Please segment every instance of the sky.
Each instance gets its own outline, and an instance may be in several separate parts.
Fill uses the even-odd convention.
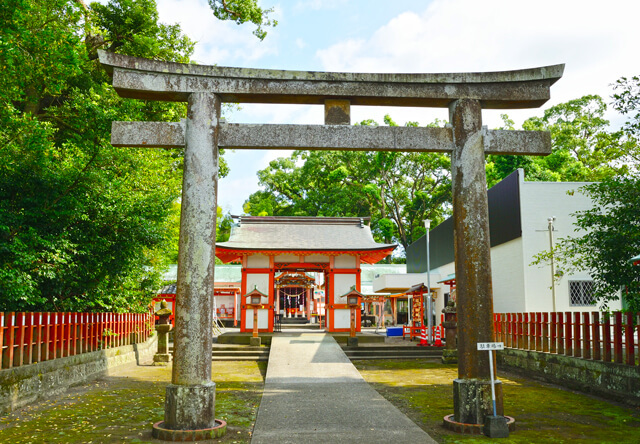
[[[270,16],[279,22],[261,43],[252,33],[255,27],[251,24],[240,25],[215,19],[206,0],[157,0],[160,21],[168,24],[179,23],[184,33],[197,42],[193,58],[197,63],[209,65],[315,71],[398,73],[436,73],[502,71],[566,63],[564,77],[551,87],[551,98],[542,108],[506,111],[518,129],[526,118],[540,115],[548,107],[589,94],[600,94],[609,104],[613,91],[611,84],[623,76],[640,75],[640,59],[638,47],[640,40],[640,2],[633,0],[542,0],[530,1],[508,0],[260,0],[261,7],[274,9]],[[219,182],[218,204],[225,213],[242,214],[242,204],[259,186],[256,173],[275,158],[290,155],[289,151],[268,151],[246,150],[225,153],[231,172]],[[227,121],[239,123],[323,124],[323,107],[317,106],[243,104],[241,110],[225,113]],[[352,123],[369,118],[381,123],[387,113],[399,124],[416,120],[422,127],[437,118],[447,120],[447,109],[372,107],[351,107]],[[501,125],[500,111],[484,110],[483,124],[493,128]],[[607,116],[614,127],[622,125],[623,119],[611,110]]]

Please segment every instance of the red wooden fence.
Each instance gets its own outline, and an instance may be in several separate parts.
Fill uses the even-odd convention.
[[[138,333],[137,342],[146,342],[152,331],[154,322],[152,314],[113,313],[28,313],[0,312],[0,345],[1,355],[0,370],[109,348],[132,344],[133,339],[131,333]]]
[[[638,339],[640,335],[640,313],[565,312],[539,313],[494,313],[494,324],[496,341],[505,343],[505,347],[545,352],[601,361],[619,363],[633,366],[638,364],[640,352]]]

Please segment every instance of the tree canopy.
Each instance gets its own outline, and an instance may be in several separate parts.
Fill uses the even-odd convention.
[[[615,139],[618,144],[614,149],[616,164],[615,175],[610,174],[601,181],[583,187],[583,191],[594,200],[593,208],[575,213],[577,220],[575,224],[577,235],[560,239],[554,251],[542,252],[536,259],[537,264],[547,260],[553,255],[567,272],[577,270],[589,272],[594,281],[594,302],[598,301],[603,308],[607,308],[610,301],[618,300],[621,294],[628,309],[636,312],[640,311],[640,266],[634,266],[630,260],[640,253],[640,184],[638,135],[640,135],[640,78],[634,77],[630,79],[622,78],[616,82],[613,107],[628,118]],[[618,152],[618,146],[624,147]]]
[[[397,242],[405,248],[425,233],[423,220],[428,218],[440,223],[449,213],[451,196],[450,185],[450,161],[447,155],[436,153],[411,153],[344,151],[295,151],[290,157],[276,159],[265,169],[258,172],[259,180],[264,189],[252,194],[244,204],[244,212],[253,215],[362,216],[372,216],[372,231],[377,240],[387,242]],[[387,115],[384,123],[393,127],[398,125]],[[367,125],[378,125],[375,121],[370,120],[359,123]],[[407,126],[417,126],[416,122],[408,122]]]
[[[184,35],[179,26],[159,23],[155,0],[110,0],[107,4],[93,3],[87,5],[83,0],[7,0],[0,5],[0,161],[4,167],[0,169],[0,311],[70,311],[143,310],[159,286],[162,267],[170,259],[178,215],[181,180],[182,154],[179,150],[113,148],[109,143],[112,120],[177,121],[185,115],[185,104],[122,99],[114,92],[107,75],[97,61],[97,48],[129,55],[188,63],[195,43]],[[221,16],[215,5],[228,9],[236,22],[246,16],[260,28],[269,24],[255,15],[268,13],[256,7],[255,0],[213,2],[214,15]],[[221,174],[227,167],[221,162]]]
[[[622,130],[611,130],[609,121],[603,117],[608,107],[603,99],[596,95],[587,95],[580,98],[545,109],[543,116],[529,118],[523,124],[523,129],[531,131],[550,131],[552,141],[552,153],[547,156],[511,156],[491,155],[487,156],[487,183],[491,186],[503,179],[517,168],[523,168],[529,181],[597,181],[630,172],[630,153],[634,152],[634,144],[625,138]],[[503,129],[514,129],[513,124],[507,116],[503,116],[504,124]]]

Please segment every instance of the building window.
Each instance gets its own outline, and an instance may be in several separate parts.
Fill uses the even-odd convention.
[[[591,306],[595,305],[595,301],[593,295],[594,285],[593,281],[589,280],[590,281],[569,281],[569,286],[570,306]]]

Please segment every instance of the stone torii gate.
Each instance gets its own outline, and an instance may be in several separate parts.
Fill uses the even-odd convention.
[[[175,355],[171,385],[167,386],[163,433],[154,432],[154,436],[177,440],[190,430],[215,429],[215,385],[211,380],[212,310],[218,165],[218,149],[268,149],[438,151],[451,153],[455,244],[455,263],[458,288],[459,356],[458,379],[454,380],[454,421],[470,424],[483,424],[485,416],[492,414],[488,355],[477,351],[476,343],[494,341],[487,195],[484,164],[486,154],[545,155],[551,152],[550,134],[545,132],[488,130],[482,126],[481,109],[514,109],[539,107],[550,98],[550,86],[562,76],[564,65],[503,72],[436,74],[381,74],[284,71],[218,67],[163,62],[119,55],[100,51],[100,61],[112,75],[114,89],[123,97],[138,99],[188,102],[187,118],[181,122],[112,122],[112,142],[113,146],[185,148],[175,325]],[[221,102],[247,103],[317,104],[325,107],[325,125],[257,125],[224,123],[220,115]],[[450,124],[443,128],[427,128],[350,126],[350,105],[441,107],[449,109]],[[498,414],[502,414],[502,389],[497,385]]]

